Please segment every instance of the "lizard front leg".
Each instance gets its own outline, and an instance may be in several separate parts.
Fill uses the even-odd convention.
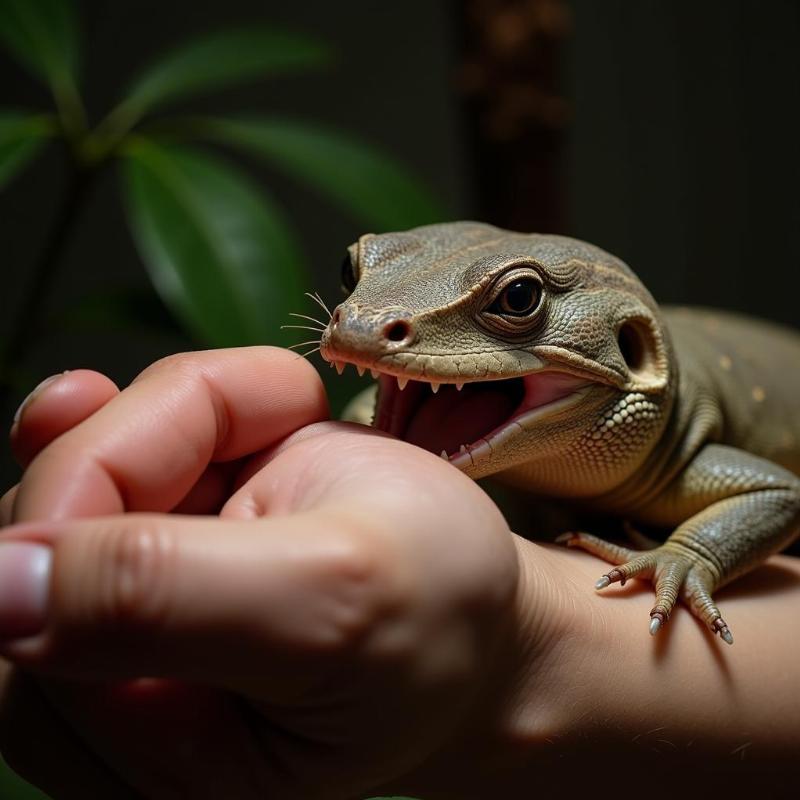
[[[651,614],[651,633],[655,633],[666,621],[680,595],[692,612],[730,644],[734,639],[711,596],[716,589],[759,565],[768,557],[786,547],[796,536],[800,527],[800,479],[777,465],[742,451],[720,445],[707,445],[660,496],[639,511],[642,519],[649,522],[671,524],[682,519],[665,543],[642,554],[612,545],[586,534],[572,534],[567,539],[567,545],[581,547],[618,565],[598,581],[597,589],[635,577],[653,579],[656,589],[656,602]]]

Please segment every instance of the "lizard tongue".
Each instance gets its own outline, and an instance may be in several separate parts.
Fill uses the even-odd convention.
[[[467,385],[461,393],[452,387],[442,386],[439,393],[426,398],[410,420],[404,438],[409,442],[437,454],[444,450],[449,455],[457,452],[462,444],[467,445],[474,443],[509,419],[521,401],[495,385],[488,383]]]

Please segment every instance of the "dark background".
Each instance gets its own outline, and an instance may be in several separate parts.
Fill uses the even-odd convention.
[[[388,151],[423,176],[445,202],[452,218],[477,218],[517,229],[561,232],[593,241],[629,261],[660,301],[724,306],[797,326],[800,258],[800,111],[800,4],[792,0],[669,2],[629,0],[471,0],[467,2],[347,0],[180,2],[83,0],[84,82],[90,114],[96,122],[144,62],[190,35],[236,22],[270,21],[316,35],[332,44],[338,55],[330,71],[282,77],[191,103],[193,109],[283,111],[343,128]],[[149,287],[125,226],[113,167],[96,184],[43,303],[45,322],[108,288]],[[0,337],[22,322],[14,317],[63,188],[64,172],[59,149],[53,148],[0,193]],[[92,367],[125,384],[146,364],[167,353],[201,346],[174,328],[84,331],[38,323],[31,325],[27,368],[38,379],[68,368]],[[247,166],[284,205],[298,229],[316,273],[316,290],[335,303],[343,247],[364,232],[354,221],[304,189],[254,163]],[[48,94],[14,63],[0,55],[0,105],[47,108]],[[3,447],[0,480],[6,486],[18,475]],[[312,312],[301,299],[297,311]]]
[[[389,152],[425,179],[447,206],[451,218],[477,218],[515,229],[559,232],[593,241],[629,261],[659,301],[726,307],[797,326],[800,256],[800,3],[794,0],[412,0],[394,3],[377,0],[231,0],[208,2],[185,0],[79,0],[84,37],[83,84],[90,116],[97,123],[144,63],[194,34],[237,23],[262,20],[315,35],[331,44],[338,55],[330,70],[285,76],[191,102],[192,111],[280,111],[344,129]],[[107,169],[93,188],[35,318],[21,320],[19,312],[66,186],[63,153],[54,146],[0,192],[0,338],[22,326],[28,345],[23,366],[32,386],[47,375],[81,366],[102,370],[122,386],[147,364],[165,354],[203,346],[182,332],[155,298],[124,221],[114,168]],[[301,186],[251,161],[247,168],[281,202],[299,231],[323,298],[335,303],[343,251],[363,230],[353,219]],[[114,292],[148,295],[153,324],[82,329],[62,320],[68,311]],[[48,92],[0,52],[0,107],[50,108]],[[20,474],[6,446],[0,446],[0,493]],[[39,797],[16,783],[0,767],[0,792],[22,798]],[[329,385],[340,399],[357,387],[353,376]],[[25,392],[20,388],[0,410],[7,424]],[[311,304],[299,297],[297,311],[314,314]]]

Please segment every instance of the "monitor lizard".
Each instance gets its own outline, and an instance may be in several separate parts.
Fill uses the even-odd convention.
[[[649,618],[653,635],[667,620],[678,598],[729,645],[734,639],[711,596],[717,588],[752,569],[792,542],[800,527],[800,336],[796,331],[730,313],[694,308],[661,308],[626,263],[593,245],[563,236],[513,233],[482,223],[454,222],[381,235],[365,235],[349,248],[343,267],[343,284],[349,296],[333,312],[320,340],[321,355],[340,370],[349,363],[377,378],[377,396],[368,390],[354,405],[353,417],[440,455],[474,479],[490,475],[534,495],[575,500],[597,510],[671,531],[666,541],[646,551],[636,551],[583,532],[566,534],[562,539],[616,565],[595,584],[597,589],[635,577],[653,580],[656,601]]]

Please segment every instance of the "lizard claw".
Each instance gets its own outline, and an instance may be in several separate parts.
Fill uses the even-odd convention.
[[[649,628],[650,635],[655,635],[661,627],[662,623],[660,617],[652,617]]]
[[[655,608],[650,612],[651,620],[649,628],[650,634],[654,636],[666,622],[668,619],[668,614],[657,608]]]
[[[621,586],[625,585],[627,578],[626,574],[619,569],[614,568],[608,573],[602,576],[595,584],[595,588],[599,590],[605,588],[612,583],[619,582]]]
[[[733,637],[731,632],[727,625],[721,617],[719,617],[712,623],[711,627],[714,632],[718,632],[720,636],[727,644],[732,645],[733,643]]]

